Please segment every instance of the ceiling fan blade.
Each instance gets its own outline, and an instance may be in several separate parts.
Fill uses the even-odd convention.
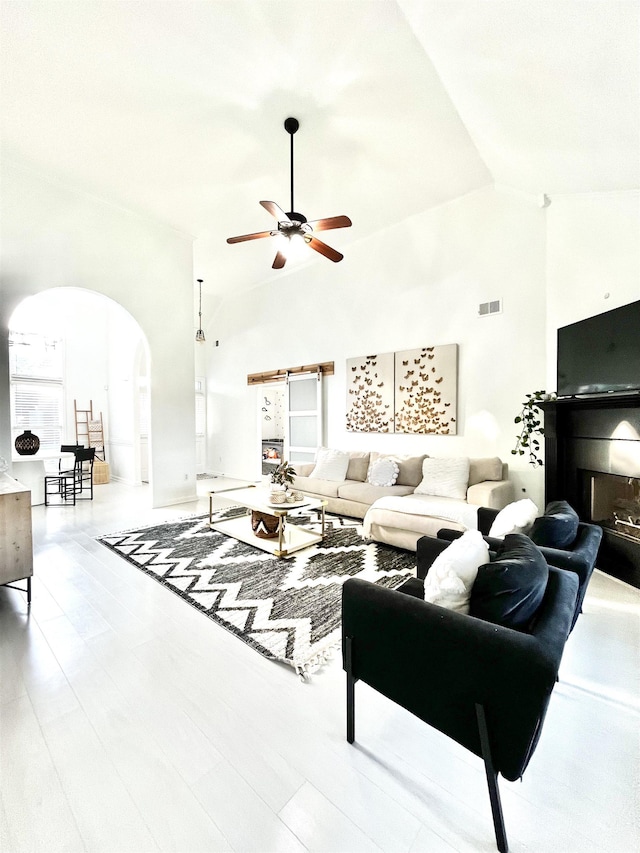
[[[272,267],[274,269],[280,269],[284,267],[286,262],[286,256],[282,252],[278,251],[273,262]]]
[[[348,216],[341,215],[343,216],[338,216],[316,220],[308,223],[313,229],[315,231],[320,231],[346,227],[350,227],[352,223]]]
[[[288,221],[289,218],[279,205],[274,202],[270,201],[260,201],[260,205],[261,205],[275,218],[279,221]]]
[[[246,241],[272,236],[273,231],[264,231],[233,237],[227,238],[227,242],[231,244]]]
[[[338,262],[343,259],[344,256],[340,253],[315,237],[311,237],[307,244],[309,247],[323,255],[334,262]]]

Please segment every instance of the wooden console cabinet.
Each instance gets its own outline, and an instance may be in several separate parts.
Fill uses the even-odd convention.
[[[9,585],[14,581],[27,579],[27,602],[31,603],[31,578],[33,574],[33,556],[31,510],[31,491],[7,474],[1,474],[0,479],[0,585]]]

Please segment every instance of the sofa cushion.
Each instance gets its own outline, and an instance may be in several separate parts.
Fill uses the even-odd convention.
[[[499,457],[491,457],[489,458],[471,458],[469,461],[469,486],[475,485],[481,482],[488,481],[499,481],[503,479],[503,463]]]
[[[422,479],[422,465],[427,454],[416,456],[400,456],[396,455],[395,458],[399,466],[398,484],[411,486],[415,487],[419,485]]]
[[[531,529],[538,512],[538,508],[534,502],[529,499],[524,499],[510,503],[499,512],[493,521],[488,535],[492,537],[501,538],[510,533],[521,533],[528,534]]]
[[[406,485],[415,487],[419,485],[422,479],[422,464],[427,455],[412,456],[397,454],[383,454],[372,452],[370,462],[371,465],[375,460],[388,456],[398,463],[399,471],[397,481],[398,485]]]
[[[522,631],[527,631],[533,620],[545,594],[549,573],[548,565],[541,551],[525,534],[507,534],[494,560],[479,567],[471,593],[470,614],[489,622]]]
[[[367,475],[367,482],[376,486],[391,486],[395,484],[397,480],[399,472],[399,467],[397,462],[391,457],[379,457],[370,465]]]
[[[342,483],[334,481],[301,476],[295,476],[293,487],[302,491],[308,494],[317,495],[330,498],[337,498],[339,489],[342,485]]]
[[[535,519],[529,535],[533,542],[540,546],[562,549],[568,548],[574,543],[578,530],[579,518],[575,510],[565,501],[554,501],[547,504],[543,515]]]
[[[424,583],[421,579],[414,577],[410,577],[395,589],[401,593],[412,596],[419,599],[424,600]]]
[[[297,476],[309,477],[310,476],[315,466],[315,462],[307,463],[295,462],[295,469]]]
[[[424,600],[461,613],[468,614],[471,592],[479,567],[489,559],[489,548],[479,531],[466,531],[460,538],[454,541],[436,557],[424,580]]]
[[[349,462],[345,479],[365,482],[367,478],[367,474],[370,461],[370,452],[352,452],[349,453]]]
[[[416,494],[425,494],[437,496],[448,497],[465,500],[468,485],[469,473],[469,459],[465,457],[427,457],[423,460],[422,469],[422,480],[415,490]]]
[[[398,463],[399,470],[397,483],[401,486],[413,486],[414,488],[419,485],[422,478],[422,464],[428,455],[425,453],[421,456],[407,456],[400,453],[380,453],[372,452],[369,467],[378,459],[389,458]]]
[[[343,482],[346,476],[349,463],[349,454],[346,452],[329,448],[321,447],[317,450],[316,460],[316,464],[311,475],[312,478],[317,478],[339,482]]]
[[[337,485],[337,493],[340,498],[344,500],[350,500],[359,503],[369,505],[373,504],[378,498],[394,495],[399,496],[405,496],[413,493],[413,488],[409,486],[394,485],[389,487],[379,486],[375,486],[368,483],[363,483],[347,481]]]

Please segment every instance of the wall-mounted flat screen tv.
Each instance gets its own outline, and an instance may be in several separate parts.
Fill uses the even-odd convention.
[[[640,390],[640,300],[558,329],[557,378],[557,395],[561,397],[619,392],[631,392]]]

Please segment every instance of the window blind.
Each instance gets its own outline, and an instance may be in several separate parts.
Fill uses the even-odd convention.
[[[61,339],[33,333],[10,332],[9,343],[11,420],[12,441],[26,429],[31,430],[40,440],[40,449],[59,450],[63,434],[64,402],[63,376],[64,364],[63,343]]]
[[[41,449],[59,450],[62,441],[63,427],[63,389],[61,383],[50,383],[35,381],[13,381],[11,385],[11,406],[12,442],[27,428],[39,437]]]

